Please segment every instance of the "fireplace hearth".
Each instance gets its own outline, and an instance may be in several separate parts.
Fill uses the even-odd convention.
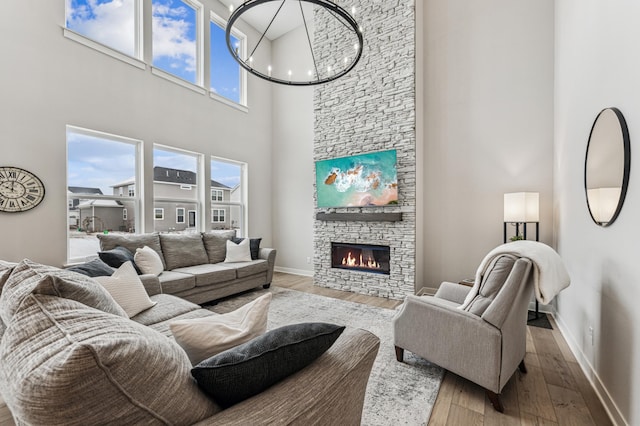
[[[331,252],[332,268],[334,268],[389,275],[390,273],[390,246],[343,243],[339,243],[331,242]]]

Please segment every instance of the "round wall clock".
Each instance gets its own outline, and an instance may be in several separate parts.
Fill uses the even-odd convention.
[[[0,167],[0,212],[8,212],[13,213],[26,211],[35,207],[43,200],[45,193],[45,189],[41,180],[32,173],[17,167]]]

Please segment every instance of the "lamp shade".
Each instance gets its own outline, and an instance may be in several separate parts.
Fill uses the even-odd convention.
[[[618,206],[622,189],[621,187],[604,187],[600,188],[587,189],[587,193],[589,208],[594,220],[600,224],[604,224],[610,222]]]
[[[520,192],[516,193],[510,193],[504,194],[504,222],[515,223],[539,222],[539,193],[535,192]]]

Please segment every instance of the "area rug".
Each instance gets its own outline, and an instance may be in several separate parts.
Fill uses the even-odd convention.
[[[391,320],[395,314],[394,310],[380,308],[277,287],[273,287],[267,290],[257,290],[220,301],[215,305],[204,307],[218,313],[230,312],[269,291],[273,294],[269,313],[268,328],[270,329],[289,324],[303,322],[327,322],[365,329],[373,333],[380,338],[380,349],[374,364],[367,388],[363,413],[362,425],[368,426],[409,425],[426,425],[436,398],[443,375],[442,369],[406,351],[403,363],[398,362],[395,358]]]

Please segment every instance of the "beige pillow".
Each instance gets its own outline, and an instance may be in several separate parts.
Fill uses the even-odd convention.
[[[199,318],[178,320],[170,322],[170,329],[176,341],[185,351],[194,365],[212,356],[250,340],[265,333],[267,324],[269,306],[272,296],[270,292],[230,313]]]
[[[230,240],[226,242],[226,257],[224,261],[225,263],[248,262],[252,261],[250,250],[250,239],[244,239],[243,241],[237,244]]]
[[[163,271],[163,264],[159,254],[148,246],[144,246],[143,248],[137,248],[134,256],[134,260],[136,264],[140,270],[143,274],[152,274],[156,276],[160,275]]]
[[[116,270],[112,276],[95,277],[94,279],[100,283],[111,295],[116,302],[122,307],[128,316],[130,318],[147,309],[157,304],[150,299],[131,262],[125,262]]]

